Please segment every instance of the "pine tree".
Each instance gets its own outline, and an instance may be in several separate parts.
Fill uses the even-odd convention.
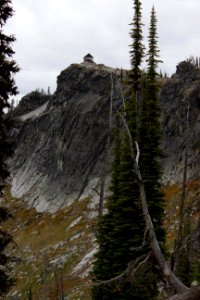
[[[125,130],[120,133],[119,128],[115,140],[114,161],[112,171],[112,177],[111,194],[107,202],[107,207],[108,211],[106,215],[102,216],[99,222],[97,239],[99,246],[99,250],[96,256],[94,267],[95,282],[107,280],[122,274],[130,262],[135,260],[150,251],[149,245],[143,245],[145,228],[140,201],[140,195],[137,180],[133,168],[130,140]],[[139,141],[141,154],[141,168],[143,178],[145,182],[145,188],[150,190],[147,193],[149,201],[151,199],[150,208],[153,215],[157,231],[162,242],[164,242],[164,236],[161,219],[163,211],[162,206],[162,201],[163,197],[160,184],[161,170],[159,160],[161,153],[159,146],[161,138],[157,92],[158,88],[156,81],[155,59],[157,55],[156,40],[155,41],[156,33],[151,31],[152,24],[150,27],[150,35],[149,64],[144,94],[142,94],[141,84],[143,79],[141,75],[140,66],[142,59],[143,52],[141,28],[141,5],[139,1],[135,1],[135,11],[134,24],[135,28],[132,31],[133,42],[131,51],[132,55],[132,68],[129,83],[132,89],[131,97],[126,103],[124,115],[130,131],[133,141]],[[113,281],[109,284],[101,284],[93,287],[93,299],[137,300],[144,299],[154,299],[157,293],[157,271],[155,271],[153,257],[151,260],[140,268],[133,278],[128,277],[124,277],[117,281]],[[154,13],[150,20],[155,25],[155,17]],[[138,111],[138,104],[142,107],[142,111]]]
[[[157,20],[155,10],[153,5],[151,13],[151,17],[149,31],[149,37],[148,35],[149,40],[148,59],[147,58],[148,67],[147,72],[149,80],[150,78],[158,87],[156,79],[159,75],[157,71],[158,63],[162,62],[159,58],[159,52],[160,52],[157,46],[157,38],[158,40],[157,31]]]
[[[11,155],[12,151],[12,142],[9,140],[8,131],[11,125],[11,120],[5,116],[5,109],[9,107],[9,97],[17,94],[17,90],[13,76],[19,69],[14,60],[10,59],[14,53],[12,49],[11,45],[15,40],[15,36],[9,36],[3,33],[3,28],[8,18],[13,16],[13,9],[11,5],[11,1],[7,0],[2,0],[0,3],[0,28],[1,26],[0,35],[0,100],[0,193],[3,197],[3,191],[5,180],[9,174],[6,163],[6,159]],[[0,295],[4,294],[12,283],[12,281],[7,274],[6,269],[7,264],[9,260],[5,252],[7,246],[12,239],[10,235],[4,231],[0,230]],[[6,209],[0,207],[0,224],[10,216]]]
[[[162,153],[161,147],[162,135],[160,123],[159,91],[159,87],[157,79],[158,74],[157,71],[157,66],[160,61],[158,58],[157,37],[156,22],[157,22],[154,8],[152,8],[149,32],[149,44],[148,57],[147,61],[148,65],[143,92],[142,103],[142,110],[140,118],[139,138],[140,156],[139,165],[143,180],[146,193],[149,210],[155,229],[157,237],[162,249],[164,250],[165,234],[162,223],[164,214],[164,198],[161,185],[162,171],[160,160]],[[156,269],[152,267],[153,273],[157,274]]]
[[[118,206],[119,190],[119,170],[121,155],[121,144],[119,124],[119,117],[116,122],[116,127],[114,135],[115,136],[114,149],[114,160],[112,166],[112,177],[110,191],[111,189],[111,195],[107,201],[108,203],[108,213],[99,217],[98,224],[97,240],[99,247],[99,249],[95,257],[95,261],[93,269],[94,283],[99,281],[103,281],[108,279],[115,275],[113,268],[113,257],[115,250],[115,246],[116,242],[114,233],[115,227],[114,220],[119,208]],[[113,295],[113,289],[109,286],[102,284],[103,285],[94,286],[92,292],[93,299],[103,299],[101,300],[111,299]]]
[[[132,41],[130,53],[131,59],[131,82],[133,85],[133,90],[136,92],[138,90],[140,77],[141,77],[141,64],[143,59],[144,53],[144,48],[142,31],[142,27],[143,25],[141,20],[142,16],[141,9],[141,2],[138,0],[134,0],[134,16],[132,24],[131,22],[132,28],[130,34]]]
[[[141,12],[142,8],[141,1],[137,0],[134,0],[134,13],[133,22],[130,24],[132,27],[130,35],[132,42],[130,46],[131,70],[129,76],[129,80],[128,82],[131,88],[131,101],[130,99],[131,104],[128,103],[126,106],[126,110],[131,114],[131,117],[127,117],[126,120],[130,129],[132,136],[133,141],[138,140],[138,128],[140,121],[141,108],[142,86],[142,77],[141,64],[143,60],[145,47],[144,48],[142,29],[143,25],[142,20],[142,14]],[[128,109],[127,105],[132,106],[133,110]],[[134,127],[130,124],[135,122]]]
[[[159,51],[157,47],[157,31],[156,24],[157,22],[154,7],[152,7],[151,18],[149,32],[149,46],[147,63],[148,61],[148,66],[143,97],[142,111],[141,118],[140,135],[139,139],[141,155],[140,160],[140,167],[143,179],[145,183],[145,188],[151,216],[154,221],[157,237],[164,243],[164,232],[162,224],[164,210],[163,209],[163,194],[161,186],[162,170],[160,160],[162,153],[161,147],[162,135],[160,121],[161,111],[159,105],[159,85],[157,79],[158,74],[157,71],[157,67],[160,60],[158,59],[159,55]]]
[[[97,241],[99,245],[99,250],[96,256],[94,267],[95,282],[99,280],[103,281],[121,274],[125,271],[130,261],[134,260],[139,256],[144,253],[144,249],[137,251],[129,250],[139,248],[143,242],[144,222],[142,216],[142,210],[139,201],[139,190],[135,175],[133,171],[133,164],[131,156],[130,142],[126,132],[122,132],[124,138],[120,138],[120,130],[117,129],[115,137],[114,160],[112,170],[112,175],[111,194],[107,202],[108,213],[99,219]],[[137,133],[137,92],[139,89],[139,85],[141,74],[140,69],[143,53],[141,22],[141,6],[140,1],[135,1],[134,7],[135,13],[133,22],[134,28],[131,32],[131,36],[133,40],[131,51],[131,61],[133,65],[130,78],[133,88],[130,99],[126,104],[125,111],[125,117],[130,129],[132,136],[136,137]],[[121,300],[130,299],[134,300],[147,299],[152,299],[153,293],[146,288],[148,280],[144,275],[139,277],[133,282],[128,278],[123,278],[123,280],[115,281],[108,285],[104,284],[93,287],[93,299],[110,299]],[[152,290],[156,287],[152,286]]]
[[[158,95],[159,87],[157,83],[157,65],[160,60],[158,60],[158,55],[159,51],[157,47],[156,20],[155,12],[153,7],[151,14],[151,19],[149,31],[149,36],[148,65],[147,74],[143,75],[141,72],[137,72],[138,66],[133,59],[132,64],[132,74],[138,74],[138,77],[131,77],[130,85],[132,83],[132,103],[131,107],[127,107],[127,121],[132,137],[132,141],[139,141],[140,157],[139,164],[143,180],[145,183],[145,189],[149,206],[149,209],[156,228],[156,232],[159,236],[160,241],[164,246],[164,236],[165,236],[162,224],[163,214],[163,195],[161,187],[161,180],[162,172],[159,159],[162,154],[160,147],[160,144],[162,135],[159,121],[160,117],[160,111],[158,103]],[[155,262],[149,263],[149,268],[145,274],[149,279],[146,283],[146,288],[148,292],[145,297],[145,299],[152,299],[157,294],[156,281],[158,271],[154,268]],[[144,233],[145,227],[143,224],[143,229],[140,225],[140,232]],[[138,30],[138,36],[140,36],[140,45],[142,45],[141,35]],[[151,250],[147,245],[145,251]],[[133,53],[137,52],[134,48]],[[141,288],[140,293],[142,294],[143,292]],[[141,225],[144,222],[140,221]]]
[[[99,219],[97,241],[99,246],[99,250],[96,255],[93,272],[95,277],[93,282],[104,281],[124,273],[130,261],[137,259],[142,254],[144,254],[145,249],[134,251],[130,249],[141,247],[143,240],[144,224],[142,216],[142,211],[139,202],[139,192],[137,183],[132,168],[131,151],[128,136],[124,133],[124,139],[121,138],[119,127],[115,132],[115,136],[114,159],[112,169],[112,175],[111,194],[107,201],[107,206],[108,212]],[[93,287],[93,299],[98,299],[105,300],[109,299],[122,300],[132,300],[153,299],[153,292],[156,287],[151,283],[151,291],[149,288],[148,282],[150,278],[146,276],[143,271],[142,276],[137,276],[133,283],[131,277],[124,277],[120,280],[107,284],[98,285]],[[149,265],[142,266],[146,271],[149,270]],[[141,270],[138,270],[138,275]]]

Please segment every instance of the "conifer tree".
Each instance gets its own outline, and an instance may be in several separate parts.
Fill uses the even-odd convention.
[[[149,34],[148,38],[149,40],[148,59],[147,58],[148,67],[147,71],[148,77],[150,80],[151,78],[158,87],[156,79],[159,75],[157,70],[158,66],[158,63],[162,62],[159,58],[159,52],[160,52],[157,45],[157,38],[158,40],[157,31],[157,22],[156,13],[154,7],[154,5],[152,8],[150,21]]]
[[[143,218],[138,185],[136,177],[133,171],[133,164],[129,137],[125,131],[121,131],[121,140],[118,129],[118,134],[115,140],[114,162],[112,172],[112,178],[111,195],[107,202],[108,213],[102,217],[99,223],[98,234],[98,238],[99,250],[96,256],[94,267],[95,282],[107,280],[123,273],[130,261],[133,261],[150,250],[148,245],[143,245],[145,226]],[[146,183],[145,188],[149,189],[148,194],[148,199],[155,199],[155,202],[151,201],[150,206],[160,235],[160,239],[164,242],[161,220],[163,211],[161,205],[163,197],[161,190],[160,181],[161,171],[160,164],[158,159],[161,153],[159,146],[161,138],[161,134],[159,122],[158,98],[157,97],[158,87],[156,81],[156,64],[155,60],[157,56],[156,37],[156,33],[151,27],[155,28],[155,13],[151,17],[151,21],[149,40],[149,53],[147,81],[144,94],[142,94],[141,83],[142,78],[140,68],[144,50],[142,42],[141,21],[141,5],[140,1],[134,1],[135,14],[133,23],[134,27],[131,33],[133,40],[131,51],[132,57],[131,61],[132,67],[129,83],[132,89],[131,96],[126,103],[125,112],[125,118],[129,128],[133,141],[140,141],[142,175]],[[101,284],[93,287],[93,299],[105,299],[127,300],[154,299],[157,293],[156,283],[157,283],[155,272],[154,263],[151,258],[148,264],[144,264],[131,283],[130,278],[124,278],[120,281],[113,281],[109,284]],[[143,110],[138,113],[138,101]]]
[[[119,124],[119,117],[116,122],[116,127],[114,135],[115,136],[114,147],[114,160],[112,166],[112,175],[110,191],[111,189],[111,195],[107,201],[108,203],[108,213],[99,217],[98,224],[97,240],[99,247],[99,249],[95,257],[95,261],[93,269],[94,283],[105,280],[111,278],[114,273],[113,268],[113,256],[116,249],[115,248],[116,241],[114,232],[115,228],[114,222],[115,220],[115,216],[119,208],[118,206],[119,190],[119,171],[121,151],[121,144]],[[93,299],[100,299],[105,300],[111,298],[113,294],[113,290],[109,286],[105,285],[93,286],[92,295]]]
[[[100,249],[97,253],[93,271],[95,277],[94,282],[104,281],[117,276],[123,273],[130,262],[136,259],[142,254],[144,254],[145,249],[134,251],[134,249],[141,246],[143,240],[144,224],[142,216],[142,211],[138,201],[139,195],[138,186],[132,168],[131,151],[129,141],[127,134],[123,134],[124,138],[122,140],[119,129],[116,129],[115,136],[114,159],[112,169],[112,175],[111,194],[107,201],[107,206],[108,212],[99,219],[97,241]],[[154,291],[156,287],[150,279],[143,272],[141,276],[137,276],[133,283],[132,278],[127,276],[118,281],[114,281],[108,284],[101,284],[93,287],[93,299],[98,299],[105,300],[109,299],[122,300],[132,300],[153,299]],[[144,265],[145,271],[149,270],[149,265]],[[148,281],[151,281],[151,289],[149,286]],[[139,270],[138,275],[141,270]]]
[[[13,76],[19,69],[14,60],[10,59],[14,53],[11,46],[15,40],[15,36],[10,36],[3,33],[3,28],[8,18],[13,16],[13,11],[12,4],[10,0],[2,0],[0,3],[0,76],[0,142],[0,193],[2,198],[5,181],[9,174],[6,163],[6,159],[11,155],[12,151],[12,144],[10,140],[9,141],[8,131],[11,125],[11,121],[5,115],[5,109],[9,107],[9,97],[17,94],[17,90]],[[4,231],[0,230],[0,296],[4,294],[12,283],[12,281],[7,274],[6,266],[9,260],[5,252],[7,246],[12,239],[10,235]],[[6,209],[1,207],[0,210],[0,224],[10,216]]]
[[[160,147],[162,136],[160,125],[160,112],[158,95],[159,89],[157,81],[157,66],[159,61],[158,56],[159,51],[157,47],[157,30],[156,26],[157,22],[154,8],[152,8],[149,32],[149,45],[147,62],[148,62],[147,74],[137,78],[137,86],[132,77],[132,81],[133,94],[132,99],[132,108],[128,108],[127,121],[132,137],[132,141],[138,141],[140,153],[139,164],[140,169],[144,183],[150,213],[154,223],[159,240],[163,247],[165,239],[164,238],[165,235],[162,224],[163,216],[163,195],[161,187],[161,181],[162,171],[160,163],[160,158],[162,154]],[[147,282],[146,287],[149,293],[144,299],[152,299],[157,293],[156,284],[158,272],[153,266],[156,262],[152,262],[152,264],[149,263],[149,270],[147,270],[145,275],[150,279]],[[132,63],[132,73],[135,73],[136,66]],[[145,227],[144,225],[140,227],[140,231],[145,231]],[[150,250],[149,246],[146,244],[146,251]],[[135,129],[134,131],[132,124],[135,123]],[[137,100],[138,92],[140,92],[139,98]],[[136,118],[134,117],[135,113],[136,111]],[[144,222],[140,220],[141,224]],[[152,288],[154,285],[154,291]]]
[[[133,85],[133,88],[135,92],[138,90],[139,84],[139,80],[141,76],[141,64],[143,59],[144,53],[144,48],[142,31],[142,27],[143,25],[141,19],[142,19],[141,6],[141,1],[139,0],[134,0],[134,13],[133,22],[131,23],[132,27],[130,34],[132,40],[130,53],[131,59],[131,81]]]
[[[160,159],[162,155],[161,145],[162,137],[160,122],[160,115],[161,113],[159,105],[159,87],[157,79],[158,74],[157,71],[157,66],[160,61],[158,58],[159,56],[159,51],[157,47],[157,38],[156,17],[154,7],[152,7],[151,18],[149,32],[149,44],[148,57],[147,61],[148,65],[143,96],[142,108],[139,137],[139,141],[141,154],[140,161],[140,167],[143,179],[145,183],[145,190],[146,190],[150,213],[154,221],[155,219],[155,227],[159,236],[159,230],[161,239],[163,241],[164,233],[162,224],[163,210],[163,195],[161,187],[162,167],[161,169]]]
[[[96,257],[94,268],[95,281],[103,281],[121,274],[127,268],[128,264],[139,256],[144,253],[145,249],[141,251],[132,249],[139,249],[143,242],[143,233],[145,229],[139,197],[139,190],[135,175],[133,171],[133,163],[131,157],[131,151],[129,138],[125,132],[121,132],[124,138],[120,138],[120,132],[118,128],[115,135],[114,160],[112,170],[112,177],[111,194],[107,202],[108,213],[99,220],[97,241],[99,245],[99,250]],[[130,34],[133,39],[131,51],[131,59],[132,67],[130,81],[132,88],[132,95],[126,104],[125,111],[126,120],[130,129],[131,133],[135,141],[137,134],[137,93],[139,86],[141,75],[140,66],[142,59],[144,48],[142,42],[141,5],[140,1],[134,1],[135,16],[132,24],[134,27]],[[155,287],[150,280],[144,274],[141,276],[137,276],[133,283],[127,278],[117,282],[113,282],[109,285],[104,284],[93,287],[93,299],[113,299],[117,300],[128,299],[137,300],[144,299],[153,299],[154,291]],[[148,279],[152,287],[148,284]]]
[[[149,210],[155,229],[157,237],[162,249],[164,250],[165,234],[162,223],[164,214],[164,198],[161,186],[162,170],[160,160],[162,153],[161,147],[162,135],[160,123],[159,91],[159,87],[157,79],[158,74],[157,71],[157,66],[160,61],[158,58],[159,56],[159,51],[157,47],[157,38],[156,17],[154,7],[152,7],[151,18],[149,32],[149,46],[147,64],[148,62],[147,72],[143,89],[142,106],[142,110],[140,118],[139,138],[140,156],[139,166],[143,180],[146,193]],[[154,268],[153,272],[156,273]]]

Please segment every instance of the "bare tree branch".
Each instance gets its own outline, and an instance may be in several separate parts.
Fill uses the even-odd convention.
[[[110,101],[109,118],[109,131],[106,139],[105,148],[103,155],[102,155],[100,181],[101,181],[100,186],[99,199],[99,215],[102,215],[103,212],[104,202],[105,185],[106,179],[106,169],[105,171],[106,166],[106,162],[111,141],[112,120],[113,106],[113,95],[114,87],[113,78],[113,74],[112,71],[110,75],[111,83]]]
[[[185,292],[180,294],[175,295],[169,298],[168,300],[199,300],[200,298],[200,288],[199,286],[197,287],[192,288]]]
[[[138,251],[142,250],[147,243],[146,240],[147,242],[147,236],[148,230],[146,227],[144,234],[142,245],[137,247],[130,247],[129,249],[133,251]]]
[[[135,140],[136,152],[136,157],[135,159],[136,161],[137,166],[139,162],[140,152],[139,146],[137,142]]]
[[[109,128],[111,131],[112,125],[112,121],[113,105],[113,96],[114,88],[113,79],[113,75],[112,71],[110,75],[111,81],[111,89],[110,100],[110,104],[109,119]]]
[[[188,150],[189,126],[189,102],[187,106],[186,119],[186,134],[185,149],[183,177],[182,188],[181,196],[180,200],[179,211],[179,222],[177,238],[177,242],[176,247],[174,253],[174,261],[175,261],[173,270],[176,274],[180,261],[180,255],[183,242],[183,228],[185,219],[185,215],[186,189],[187,175],[188,155]]]
[[[125,277],[129,275],[131,275],[132,281],[134,281],[135,275],[136,273],[142,265],[144,265],[152,255],[152,253],[150,252],[147,254],[142,255],[133,261],[130,261],[125,271],[117,276],[110,279],[101,281],[96,281],[98,282],[91,284],[94,286],[99,286],[105,284],[109,284],[113,282],[119,281]]]
[[[132,274],[133,279],[135,275],[141,266],[145,264],[152,255],[152,254],[150,251],[146,256],[146,258],[139,263],[135,269],[133,269]]]
[[[123,105],[124,111],[126,111],[126,104],[124,94],[122,87],[122,85],[120,81],[120,79],[119,81],[117,76],[116,75],[116,79],[119,85],[120,92]]]

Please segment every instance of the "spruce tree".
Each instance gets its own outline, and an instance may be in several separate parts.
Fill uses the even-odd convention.
[[[103,216],[101,216],[98,225],[97,241],[99,246],[99,249],[96,255],[93,271],[94,279],[94,284],[103,281],[108,280],[122,274],[126,270],[129,263],[145,252],[146,249],[138,250],[142,244],[143,240],[144,224],[142,216],[142,211],[138,201],[139,197],[139,192],[137,183],[132,168],[131,152],[129,139],[126,133],[122,132],[116,128],[115,135],[114,158],[112,169],[112,175],[111,194],[107,201],[107,208],[108,212]],[[151,280],[144,273],[149,271],[149,266],[144,264],[142,276],[139,276],[141,269],[137,272],[134,282],[132,277],[126,276],[116,281],[106,284],[101,284],[93,287],[93,299],[97,299],[106,300],[110,299],[121,300],[133,300],[152,299],[153,292],[156,288]],[[151,290],[148,284],[151,281]]]
[[[146,193],[149,210],[155,229],[158,240],[160,243],[162,250],[164,250],[165,234],[162,221],[164,216],[164,198],[161,185],[162,171],[160,160],[162,153],[161,147],[162,135],[160,123],[159,91],[159,87],[157,77],[158,75],[157,70],[157,66],[160,61],[158,58],[159,51],[157,47],[157,37],[156,22],[157,22],[154,8],[152,8],[149,32],[149,46],[147,64],[148,62],[147,72],[143,89],[142,108],[140,119],[139,135],[140,159],[139,164],[141,173],[143,180]],[[157,281],[160,275],[152,265],[152,272],[155,274],[154,279],[156,282],[156,272],[157,274]]]
[[[15,40],[15,36],[10,36],[3,33],[3,28],[8,18],[13,16],[13,10],[11,1],[7,0],[2,0],[0,3],[0,28],[1,26],[0,35],[0,101],[0,193],[2,198],[5,181],[9,174],[6,163],[6,159],[11,155],[12,151],[12,143],[9,138],[8,132],[10,128],[11,124],[11,120],[5,116],[5,111],[9,106],[9,97],[17,94],[17,90],[13,76],[19,69],[14,60],[10,59],[14,53],[11,46]],[[12,283],[12,281],[7,273],[7,263],[10,261],[6,254],[6,248],[12,239],[10,235],[0,229],[0,296],[4,294]],[[1,207],[0,210],[0,224],[10,216],[6,209]]]
[[[112,166],[112,171],[111,188],[110,186],[111,194],[107,201],[108,205],[108,212],[104,215],[100,215],[98,222],[97,241],[99,248],[97,253],[95,257],[95,262],[93,268],[94,283],[97,283],[99,281],[103,281],[108,279],[115,275],[113,268],[113,256],[115,252],[115,245],[116,243],[114,229],[115,231],[115,215],[117,214],[119,207],[118,208],[119,188],[119,170],[121,155],[121,144],[119,124],[119,117],[116,123],[116,127],[114,135],[115,139],[114,144],[114,158]],[[103,299],[101,300],[111,299],[113,293],[113,289],[108,285],[101,284],[93,287],[92,292],[92,298],[95,299]]]
[[[114,157],[112,172],[112,177],[111,194],[107,201],[107,206],[108,212],[99,220],[97,241],[99,248],[94,265],[94,282],[103,281],[108,280],[122,274],[130,262],[135,260],[151,250],[147,244],[143,245],[145,229],[145,224],[143,218],[138,184],[136,176],[133,170],[133,165],[130,141],[126,131],[118,129],[115,140]],[[133,40],[131,52],[132,56],[132,67],[129,83],[131,87],[131,95],[126,102],[124,116],[128,125],[133,141],[139,141],[141,154],[141,169],[143,178],[145,182],[145,188],[150,190],[147,193],[156,226],[161,241],[164,242],[164,236],[161,219],[163,211],[162,206],[163,195],[162,195],[160,182],[161,170],[159,160],[161,153],[160,147],[161,134],[159,122],[159,117],[158,100],[157,96],[158,88],[156,81],[155,59],[157,55],[156,40],[155,42],[156,33],[150,31],[149,39],[152,43],[155,49],[150,44],[149,53],[153,52],[153,56],[149,54],[147,78],[145,81],[145,90],[142,94],[141,81],[143,80],[140,68],[144,50],[142,42],[141,21],[141,5],[140,1],[134,1],[135,14],[133,23],[134,27],[131,33]],[[93,291],[93,299],[137,300],[148,299],[154,299],[157,293],[157,278],[153,258],[152,258],[135,273],[134,279],[128,276],[116,281],[110,283],[94,286]],[[155,23],[155,13],[151,18],[151,22]],[[138,104],[143,110],[138,111]]]
[[[123,273],[130,262],[138,258],[145,251],[132,250],[139,249],[143,242],[143,234],[145,230],[141,206],[139,200],[139,191],[136,177],[133,171],[133,164],[131,154],[130,142],[126,132],[122,131],[120,136],[120,130],[117,129],[115,135],[114,158],[112,169],[112,173],[111,194],[107,201],[108,213],[99,219],[97,240],[99,247],[93,269],[95,278],[94,282],[103,281],[117,276]],[[139,0],[134,2],[135,15],[132,23],[134,27],[130,34],[133,39],[131,51],[131,61],[133,65],[131,72],[130,81],[133,87],[130,98],[126,105],[124,114],[134,140],[137,135],[137,93],[141,76],[140,66],[143,54],[141,14],[141,4]],[[153,291],[156,288],[151,284],[152,290],[149,289],[148,281],[145,275],[141,276],[137,276],[133,283],[128,277],[118,281],[114,281],[110,284],[102,284],[93,287],[93,299],[100,299],[104,300],[108,299],[123,300],[130,299],[134,300],[147,299],[153,299]]]
[[[131,50],[130,49],[131,63],[131,83],[133,86],[134,93],[138,90],[139,85],[139,81],[141,77],[141,64],[143,59],[144,53],[144,48],[142,30],[142,25],[143,27],[142,20],[142,15],[141,11],[142,9],[141,5],[141,1],[137,0],[134,0],[134,15],[133,20],[131,24],[132,28],[130,34],[132,42],[130,46]]]
[[[130,35],[132,42],[130,46],[130,58],[131,68],[128,82],[131,88],[131,99],[128,101],[132,103],[126,103],[126,113],[132,116],[126,118],[129,128],[131,132],[133,141],[138,140],[138,128],[140,121],[141,106],[142,88],[141,80],[142,78],[141,64],[143,60],[145,47],[144,48],[142,29],[143,25],[142,20],[142,8],[141,1],[137,0],[134,0],[134,14],[132,23],[130,24],[132,27],[130,33]],[[135,123],[133,128],[132,124],[134,119]],[[129,109],[127,108],[131,105],[132,108]]]
[[[162,138],[162,134],[160,122],[161,112],[159,104],[159,86],[157,78],[158,75],[157,70],[157,66],[160,61],[158,58],[159,56],[159,51],[157,47],[157,38],[156,17],[154,7],[152,7],[151,18],[149,32],[149,44],[148,57],[147,61],[148,65],[143,96],[141,119],[139,137],[139,142],[141,154],[140,161],[140,166],[141,172],[145,185],[150,214],[154,223],[155,228],[158,239],[163,243],[164,241],[164,232],[162,224],[164,210],[163,209],[164,199],[161,186],[162,170],[160,160],[162,153],[161,146]]]

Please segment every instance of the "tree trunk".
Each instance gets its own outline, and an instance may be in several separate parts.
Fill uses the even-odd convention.
[[[111,87],[110,100],[109,119],[109,130],[108,135],[106,139],[105,148],[104,152],[102,156],[101,168],[100,177],[101,184],[100,184],[99,203],[99,215],[100,217],[103,213],[104,203],[104,195],[106,179],[106,168],[108,153],[110,147],[111,141],[112,120],[113,106],[113,92],[114,88],[113,79],[113,74],[112,71],[110,75],[111,81]]]
[[[198,286],[199,287],[192,288],[185,292],[180,294],[175,295],[169,298],[168,300],[199,300],[200,298],[200,287]]]
[[[186,194],[186,189],[187,175],[188,155],[188,144],[189,134],[188,130],[189,126],[188,121],[189,123],[189,102],[187,106],[186,121],[186,135],[185,148],[184,167],[183,174],[182,191],[180,200],[179,211],[179,225],[178,229],[177,242],[174,253],[174,266],[173,271],[176,275],[177,274],[177,270],[179,266],[180,262],[181,248],[182,248],[183,240],[183,229],[185,218],[185,214]]]
[[[146,195],[139,168],[138,167],[135,162],[135,166],[134,168],[136,172],[138,179],[139,184],[140,194],[142,205],[143,213],[146,225],[147,230],[148,230],[151,248],[152,248],[153,254],[156,259],[159,266],[163,274],[170,286],[174,288],[174,289],[177,293],[181,293],[187,291],[188,289],[175,275],[172,271],[170,267],[169,263],[167,263],[160,248],[155,232],[153,224],[149,213],[147,204]]]
[[[139,157],[139,147],[137,142],[134,143],[127,123],[127,122],[120,112],[119,114],[129,137],[131,155],[133,162],[133,170],[135,173],[138,181],[140,193],[142,207],[144,218],[146,225],[146,230],[149,236],[150,244],[153,254],[157,262],[164,277],[168,283],[174,290],[178,294],[169,298],[168,300],[200,300],[200,286],[198,285],[197,287],[191,288],[186,287],[173,272],[170,267],[170,265],[165,259],[158,242],[153,223],[152,222],[151,217],[149,213],[145,189],[140,170],[138,163]]]
[[[126,129],[127,133],[129,137],[131,154],[133,162],[133,169],[136,175],[138,182],[140,192],[141,202],[143,213],[144,218],[146,226],[146,231],[148,232],[150,243],[151,248],[154,256],[157,262],[164,277],[172,288],[177,292],[175,293],[182,293],[187,291],[188,289],[176,276],[171,269],[169,264],[165,259],[163,254],[160,248],[156,235],[153,223],[152,222],[151,217],[149,213],[145,190],[140,170],[138,163],[139,157],[139,147],[137,142],[133,143],[133,141],[128,125],[126,121],[120,113],[120,116]]]

